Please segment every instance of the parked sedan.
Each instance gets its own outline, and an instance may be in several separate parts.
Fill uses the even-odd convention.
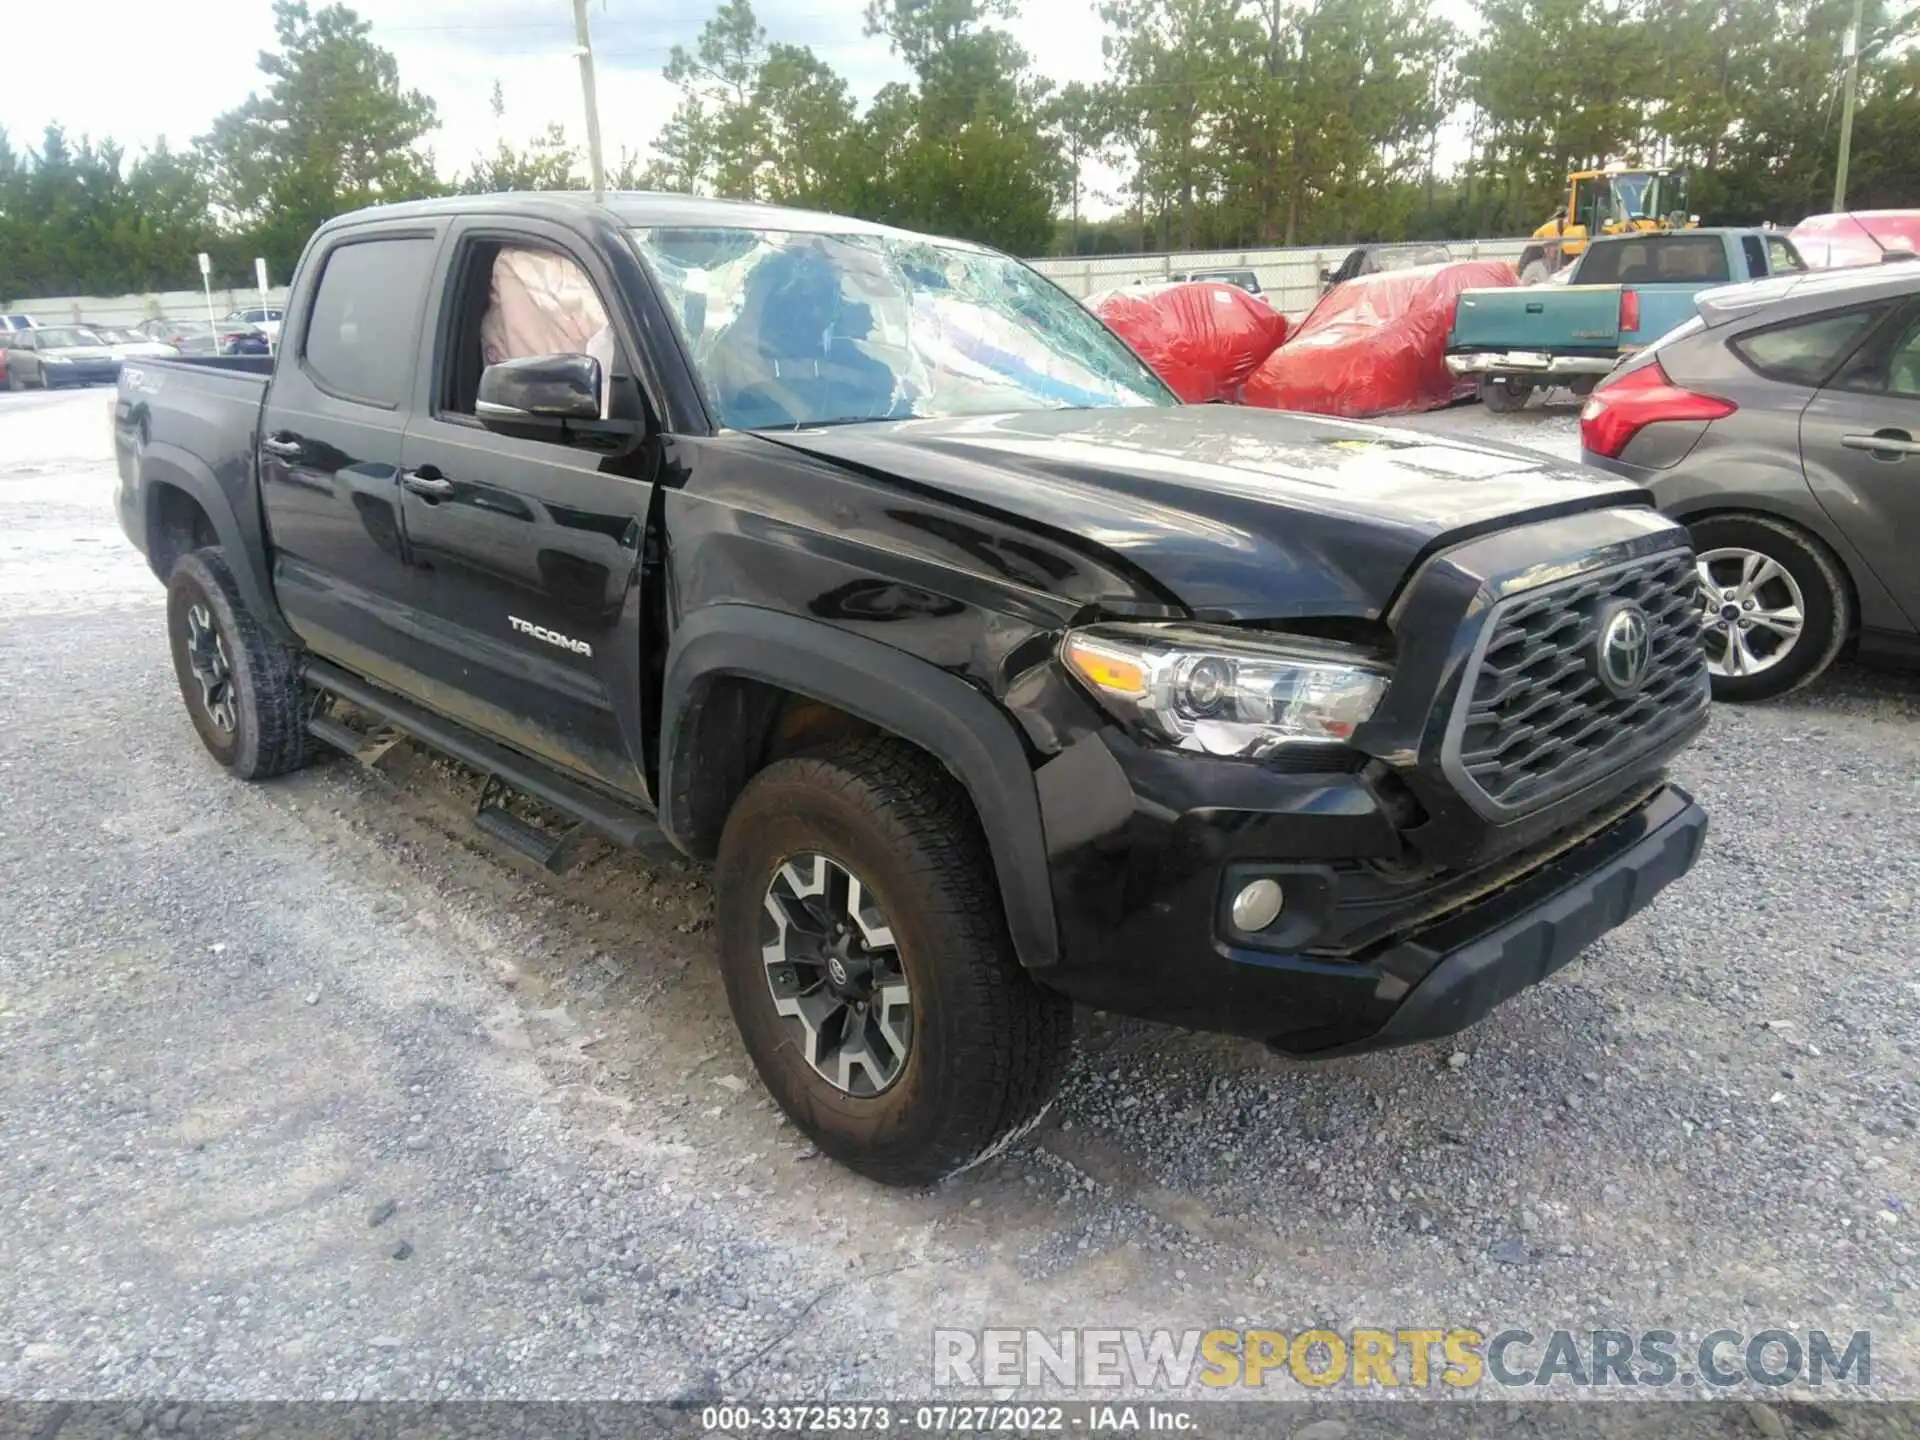
[[[1692,531],[1698,560],[1701,616],[1716,698],[1749,701],[1781,695],[1815,678],[1850,644],[1866,658],[1920,661],[1920,569],[1912,558],[1920,539],[1920,264],[1903,263],[1797,275],[1701,292],[1697,315],[1624,363],[1597,387],[1581,415],[1587,462],[1637,480]]]
[[[255,308],[230,312],[226,318],[226,323],[239,327],[259,330],[271,340],[277,340],[284,317],[284,310],[276,308]]]
[[[150,321],[140,327],[141,334],[170,346],[181,355],[264,355],[270,353],[270,344],[265,332],[240,322],[224,321],[217,325],[197,320]]]
[[[6,385],[13,390],[113,382],[118,376],[120,365],[111,348],[91,329],[75,326],[57,326],[7,332],[3,339],[8,348]]]
[[[1343,283],[1361,276],[1451,262],[1455,257],[1446,245],[1438,243],[1363,244],[1350,250],[1336,269],[1321,269],[1319,280],[1322,294]]]
[[[1256,272],[1249,268],[1229,268],[1225,269],[1210,269],[1171,273],[1166,278],[1172,282],[1212,282],[1232,285],[1252,295],[1262,295],[1262,288]]]
[[[93,326],[93,330],[111,348],[118,359],[158,358],[173,356],[179,353],[175,347],[162,341],[150,338],[138,330],[110,327]]]

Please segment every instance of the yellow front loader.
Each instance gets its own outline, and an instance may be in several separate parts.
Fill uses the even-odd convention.
[[[1582,252],[1590,235],[1625,233],[1629,231],[1661,231],[1698,226],[1699,217],[1688,213],[1688,175],[1665,167],[1635,168],[1615,163],[1602,169],[1570,173],[1564,206],[1537,229],[1531,238],[1542,243],[1529,245],[1517,261],[1523,285],[1543,281]]]

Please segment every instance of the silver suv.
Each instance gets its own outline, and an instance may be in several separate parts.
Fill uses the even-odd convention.
[[[1920,538],[1920,262],[1909,258],[1876,266],[1795,275],[1701,292],[1697,315],[1621,365],[1598,386],[1582,412],[1582,440],[1586,462],[1645,484],[1665,511],[1689,525],[1697,554],[1702,624],[1716,699],[1755,700],[1781,695],[1815,678],[1850,644],[1864,658],[1920,663],[1920,568],[1912,559]]]

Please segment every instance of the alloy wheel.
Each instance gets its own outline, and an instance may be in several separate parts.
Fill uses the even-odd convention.
[[[913,1014],[911,992],[893,932],[873,893],[849,867],[820,853],[803,853],[777,868],[765,891],[762,953],[775,1010],[802,1056],[819,1075],[845,1094],[868,1099],[892,1087],[904,1069],[912,1042]]]
[[[188,609],[186,615],[186,640],[189,665],[200,686],[202,703],[209,717],[218,729],[231,733],[237,725],[236,697],[230,662],[224,639],[219,633],[208,606],[197,600]]]
[[[1706,550],[1697,555],[1700,615],[1710,673],[1730,678],[1756,675],[1774,667],[1789,655],[1804,629],[1806,608],[1800,585],[1780,562],[1760,552],[1738,546]]]

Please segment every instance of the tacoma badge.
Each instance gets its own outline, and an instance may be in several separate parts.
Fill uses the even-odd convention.
[[[593,652],[590,644],[510,615],[509,621],[514,630],[555,646],[585,656],[591,656]]]

